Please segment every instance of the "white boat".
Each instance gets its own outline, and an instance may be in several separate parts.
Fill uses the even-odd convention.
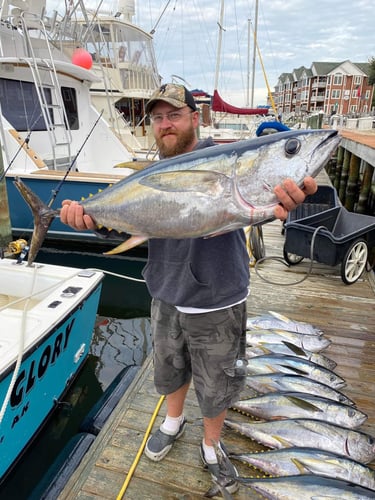
[[[46,0],[10,0],[0,2],[0,137],[4,168],[6,174],[12,226],[18,235],[30,233],[33,224],[29,210],[11,188],[14,176],[22,176],[26,184],[31,183],[43,200],[58,208],[64,198],[77,199],[85,197],[131,173],[139,166],[139,158],[133,148],[126,143],[122,132],[114,133],[114,124],[109,125],[116,95],[120,101],[119,108],[124,118],[125,108],[132,114],[142,94],[142,105],[157,85],[154,76],[156,69],[150,36],[118,17],[107,17],[102,25],[90,20],[81,0],[60,19],[57,15],[45,17]],[[83,46],[85,41],[89,50],[98,52],[92,70],[86,69],[81,61],[73,58],[73,46]],[[139,55],[138,62],[119,62],[119,49],[126,40],[129,55],[146,48]],[[69,227],[58,224],[51,227],[50,234],[58,238],[73,234]],[[93,98],[100,108],[103,103],[99,95],[111,105],[101,114],[93,103]],[[109,40],[95,39],[97,32],[103,36],[108,32],[112,33]],[[81,14],[73,23],[72,12],[81,7]],[[106,77],[100,72],[104,69],[103,54],[107,54]],[[123,88],[114,87],[121,75]],[[145,57],[152,67],[143,68]],[[127,125],[128,137],[134,137]],[[105,89],[110,82],[112,86],[110,92]],[[87,24],[81,24],[82,15]]]
[[[91,85],[90,91],[93,104],[99,111],[103,109],[103,115],[113,131],[133,153],[151,158],[155,155],[154,142],[149,120],[145,112],[145,104],[155,89],[161,85],[161,79],[157,67],[152,36],[132,22],[135,11],[135,0],[119,0],[112,14],[100,7],[94,10],[86,9],[83,2],[77,2],[77,9],[67,9],[58,26],[64,26],[64,36],[62,37],[60,28],[55,28],[55,38],[62,40],[61,47],[71,57],[77,44],[76,39],[80,41],[81,46],[92,55],[93,64],[91,70],[99,79]],[[70,34],[70,41],[66,38]]]
[[[67,390],[87,357],[89,351],[101,289],[102,273],[88,270],[83,270],[67,267],[39,264],[29,267],[12,259],[1,259],[0,264],[0,484],[13,467],[36,436],[62,396]]]

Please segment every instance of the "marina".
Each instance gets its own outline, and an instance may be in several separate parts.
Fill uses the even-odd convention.
[[[305,261],[290,268],[275,260],[267,260],[251,272],[251,293],[248,299],[248,316],[261,315],[271,310],[296,320],[310,323],[320,328],[325,336],[333,342],[323,353],[336,362],[335,372],[345,379],[347,384],[342,390],[368,417],[360,429],[375,437],[375,393],[373,385],[374,370],[372,360],[375,353],[375,283],[373,271],[368,272],[353,285],[344,285],[336,267],[315,263],[307,279],[296,285],[291,284],[303,279],[309,269],[309,262]],[[159,397],[153,387],[151,355],[149,356],[127,392],[96,439],[58,498],[64,500],[75,498],[95,498],[110,499],[121,498],[120,492],[141,447],[153,413],[159,401]],[[190,389],[186,406],[187,430],[165,459],[158,463],[151,462],[142,454],[123,497],[128,499],[201,498],[211,485],[210,477],[203,469],[200,463],[198,448],[202,435],[202,421],[193,390]],[[264,225],[264,239],[267,256],[282,256],[284,240],[280,221]],[[223,440],[230,452],[260,451],[266,448],[226,428]],[[260,477],[262,473],[241,463],[236,463],[240,474],[247,477]],[[241,485],[235,499],[250,498],[259,498],[252,491]],[[153,426],[154,431],[161,423],[166,409],[163,404]],[[230,410],[230,419],[243,420],[250,418]],[[271,282],[266,284],[259,275]]]
[[[0,459],[0,496],[3,500],[140,499],[192,500],[204,497],[214,484],[200,462],[199,447],[203,433],[203,422],[193,387],[189,391],[185,408],[188,429],[162,462],[151,462],[142,454],[147,437],[159,427],[166,413],[165,401],[154,389],[151,333],[149,313],[151,299],[141,273],[148,259],[148,240],[120,255],[102,255],[119,243],[105,228],[132,234],[133,227],[150,238],[182,238],[209,235],[269,220],[272,212],[256,221],[256,208],[266,206],[250,191],[260,179],[252,177],[240,150],[284,140],[279,136],[260,137],[249,145],[237,140],[258,136],[260,120],[269,125],[268,107],[242,108],[231,106],[220,97],[216,80],[212,102],[199,109],[202,127],[209,107],[222,115],[215,128],[199,128],[201,138],[208,134],[227,144],[220,152],[236,161],[221,172],[214,148],[203,154],[212,156],[211,172],[236,181],[228,183],[228,191],[255,206],[250,219],[247,205],[235,227],[229,224],[227,199],[208,200],[210,189],[191,189],[187,197],[195,210],[177,218],[177,204],[185,205],[184,190],[179,190],[173,211],[162,209],[162,198],[153,181],[138,184],[149,189],[140,204],[130,209],[126,203],[119,209],[106,196],[107,219],[95,221],[103,228],[102,239],[92,232],[78,232],[56,220],[51,225],[34,267],[26,266],[26,257],[33,228],[31,212],[13,183],[18,176],[49,206],[59,207],[64,199],[81,199],[83,206],[90,207],[90,196],[136,173],[110,192],[120,191],[119,199],[128,201],[122,187],[130,183],[129,193],[137,192],[137,180],[148,176],[141,170],[157,156],[144,107],[153,90],[162,84],[153,47],[153,35],[134,24],[135,8],[134,0],[118,1],[118,11],[110,13],[98,6],[96,13],[83,1],[67,3],[62,17],[57,11],[47,13],[45,0],[1,2],[0,45],[1,134],[0,199],[9,198],[8,221],[1,225],[17,242],[1,241],[0,284],[1,363]],[[317,179],[320,186],[335,190],[328,203],[324,198],[307,208],[294,227],[291,219],[252,226],[250,295],[247,300],[249,318],[272,313],[317,326],[329,345],[323,352],[338,377],[346,382],[341,391],[364,417],[356,427],[368,435],[373,453],[367,463],[375,471],[375,399],[373,357],[375,353],[375,195],[374,188],[375,136],[373,115],[348,119],[327,113],[322,111],[288,133],[289,137],[313,135],[310,125],[316,117],[316,133],[337,136],[335,128],[340,130],[337,153]],[[272,191],[270,182],[290,171],[286,159],[299,152],[300,145],[271,154],[270,163],[262,155],[261,166],[269,165],[270,172],[260,174],[261,196]],[[225,426],[222,439],[230,453],[261,452],[269,448]],[[223,209],[225,225],[200,233],[184,233],[219,209]],[[233,458],[241,478],[263,478],[266,474]],[[233,499],[264,498],[242,483]],[[232,408],[227,418],[241,424],[258,420]],[[352,99],[361,99],[363,113],[373,92],[356,88]],[[169,161],[181,174],[189,169],[184,158]],[[14,259],[4,259],[15,245],[21,254],[17,266]],[[113,225],[115,208],[130,226]],[[42,292],[26,292],[38,279],[42,275]],[[57,295],[47,293],[49,281],[60,283]],[[255,389],[245,388],[242,399],[256,397]],[[241,114],[257,116],[243,127]],[[321,149],[318,158],[325,165],[333,150],[325,157]],[[147,232],[149,222],[154,231],[160,221],[163,232]],[[304,153],[297,165],[313,163]],[[139,215],[145,213],[146,230],[142,229]],[[263,259],[255,255],[255,243],[263,255]],[[189,155],[202,161],[200,151]],[[238,289],[238,281],[231,276],[231,284]],[[69,270],[73,281],[64,281]],[[324,94],[311,95],[315,102]],[[221,57],[219,40],[217,69]],[[257,37],[254,31],[254,59]],[[148,209],[153,196],[157,202]]]

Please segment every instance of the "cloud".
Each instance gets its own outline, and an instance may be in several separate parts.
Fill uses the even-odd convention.
[[[372,28],[374,13],[373,0],[315,0],[311,2],[304,0],[259,0],[259,7],[257,40],[267,79],[272,91],[280,74],[291,72],[296,68],[303,66],[310,67],[313,61],[343,61],[348,59],[354,62],[366,62],[375,55],[375,32]],[[214,89],[221,1],[205,0],[136,0],[136,23],[148,33],[155,28],[154,42],[159,72],[166,83],[174,75],[178,75],[190,83],[193,88],[199,88],[212,93]],[[255,0],[225,0],[224,17],[222,28],[222,46],[218,79],[218,89],[226,100],[234,99],[233,105],[245,105],[248,83],[252,81],[253,33],[255,18]],[[267,90],[261,64],[257,53],[254,79],[256,100],[253,105],[266,103]],[[103,2],[103,8],[116,12],[117,1]],[[93,8],[99,4],[97,0],[85,3]],[[47,7],[52,4],[61,5],[58,1],[47,0]]]

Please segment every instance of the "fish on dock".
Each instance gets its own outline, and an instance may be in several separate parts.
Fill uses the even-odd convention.
[[[344,379],[331,370],[330,370],[308,360],[294,356],[271,353],[272,354],[257,356],[249,359],[247,366],[247,374],[252,375],[281,372],[282,373],[295,374],[304,376],[325,384],[337,389],[345,386],[346,383]]]
[[[246,344],[249,346],[258,346],[262,347],[263,345],[281,343],[281,344],[285,343],[292,344],[303,349],[313,352],[320,352],[327,348],[331,344],[330,340],[322,336],[305,334],[296,332],[290,332],[286,330],[261,329],[261,330],[246,331]]]
[[[239,422],[228,418],[224,420],[226,426],[269,448],[275,449],[279,449],[291,447],[312,447],[333,452],[363,463],[367,464],[375,460],[375,437],[360,430],[356,429],[351,429],[332,423],[321,420],[301,418],[303,419],[291,419],[275,420],[267,422]]]
[[[277,373],[269,373],[260,375],[246,376],[246,385],[259,393],[264,394],[271,392],[279,392],[283,391],[288,392],[297,392],[306,393],[330,399],[351,406],[355,406],[355,402],[353,401],[341,392],[327,385],[307,377],[293,374]]]
[[[316,353],[287,342],[279,342],[281,343],[268,344],[264,343],[246,347],[246,358],[250,359],[251,358],[257,356],[274,353],[275,354],[281,354],[294,356],[309,360],[310,361],[326,368],[332,371],[337,365],[337,363],[321,353]]]
[[[367,419],[367,415],[358,409],[330,399],[305,393],[291,392],[271,392],[266,394],[243,400],[237,400],[231,407],[236,410],[252,415],[265,420],[273,420],[293,418],[308,418],[320,420],[337,424],[347,428],[356,428],[363,424]]]
[[[362,463],[341,455],[328,451],[320,450],[316,448],[300,447],[290,447],[292,448],[279,449],[253,453],[230,453],[229,458],[240,461],[256,468],[272,476],[285,476],[309,474],[315,474],[345,480],[358,485],[375,490],[375,470]]]
[[[301,333],[309,335],[322,335],[324,331],[306,322],[294,320],[273,311],[269,311],[268,314],[252,317],[248,317],[246,326],[248,330],[255,330],[259,329],[272,330],[284,330],[297,333]]]
[[[278,202],[273,189],[289,177],[301,187],[306,176],[315,177],[325,165],[341,140],[336,130],[291,130],[254,139],[206,148],[163,160],[130,175],[112,186],[81,202],[85,213],[91,216],[98,225],[132,236],[108,253],[120,253],[136,246],[150,238],[185,238],[210,237],[250,225],[263,223],[274,219],[274,209]],[[19,178],[13,182],[32,209],[35,225],[29,253],[28,264],[33,262],[53,219],[59,213],[45,205]]]
[[[270,478],[261,478],[259,479],[238,477],[237,481],[269,499],[274,500],[294,500],[298,499],[309,500],[370,500],[375,499],[375,491],[352,483],[344,480],[315,475],[298,475],[293,476]]]

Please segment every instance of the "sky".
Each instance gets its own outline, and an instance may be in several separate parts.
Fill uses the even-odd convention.
[[[309,68],[314,61],[338,61],[367,62],[375,56],[375,9],[373,0],[258,0],[257,40],[258,50],[254,61],[254,32],[256,25],[256,0],[145,0],[135,0],[135,23],[148,32],[154,31],[154,46],[158,69],[164,83],[172,81],[185,83],[189,89],[201,89],[212,94],[216,83],[220,95],[230,103],[239,106],[266,105],[268,87],[273,91],[279,76],[302,66]],[[117,12],[117,1],[102,2],[110,11]],[[219,30],[221,33],[221,52],[218,51]],[[99,1],[88,1],[93,6],[97,6]],[[47,0],[47,7],[55,0]],[[223,21],[220,30],[219,22],[222,17]]]

